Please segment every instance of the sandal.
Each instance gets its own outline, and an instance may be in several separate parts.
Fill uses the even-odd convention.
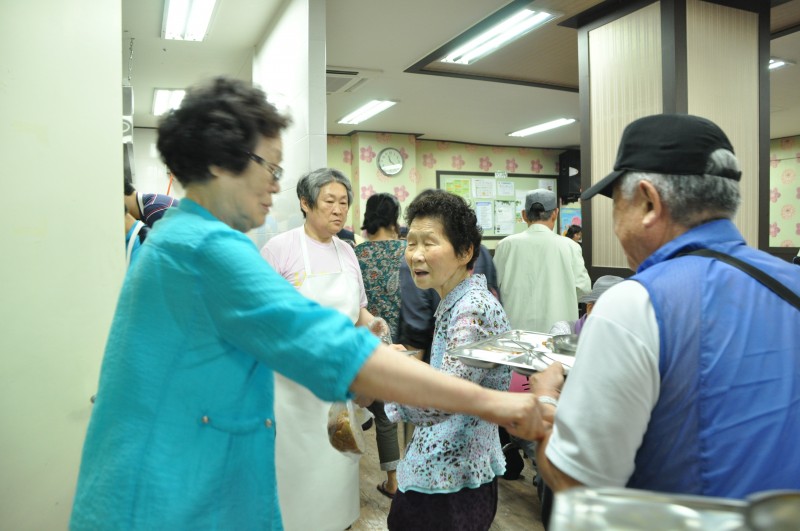
[[[387,481],[385,479],[383,482],[378,485],[376,487],[379,492],[385,496],[391,499],[393,499],[394,495],[394,492],[389,492],[391,491],[387,490],[386,485]]]

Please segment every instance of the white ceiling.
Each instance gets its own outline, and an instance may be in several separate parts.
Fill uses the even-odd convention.
[[[352,93],[329,94],[327,125],[329,134],[347,134],[354,128],[337,124],[338,119],[370,99],[393,99],[399,104],[356,127],[362,130],[420,134],[424,138],[494,145],[565,148],[580,146],[580,123],[525,138],[507,137],[508,132],[561,117],[579,118],[578,93],[519,84],[410,73],[405,70],[507,4],[510,0],[327,0],[327,65],[372,70],[369,80]],[[213,75],[227,75],[250,80],[253,51],[280,7],[281,0],[219,0],[206,42],[198,43],[161,40],[163,0],[122,0],[122,79],[129,79],[134,89],[136,127],[156,127],[157,119],[151,115],[153,88],[183,88]],[[576,30],[554,25],[538,37],[525,37],[503,51],[481,60],[470,73],[543,82],[565,73],[577,83]],[[771,138],[800,135],[800,64],[771,73]],[[772,40],[772,55],[800,62],[800,31]],[[565,14],[557,23],[597,3],[601,0],[536,0],[535,5],[555,8]],[[800,0],[793,0],[773,9],[772,29],[786,27],[774,18],[800,11]],[[541,55],[531,54],[530,49],[549,50]],[[130,40],[133,39],[133,56],[130,60]]]

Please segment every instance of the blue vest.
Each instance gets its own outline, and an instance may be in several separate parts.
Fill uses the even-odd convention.
[[[751,493],[771,489],[800,489],[800,312],[743,271],[711,258],[691,256],[673,258],[678,253],[704,247],[726,253],[757,267],[800,295],[800,268],[747,246],[738,231],[729,220],[718,220],[696,227],[661,247],[642,264],[633,279],[641,283],[649,293],[658,323],[660,346],[659,369],[662,388],[635,460],[635,470],[627,486],[658,491],[736,498],[742,498]]]

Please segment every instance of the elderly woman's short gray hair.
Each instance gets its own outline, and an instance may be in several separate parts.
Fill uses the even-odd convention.
[[[297,184],[297,196],[300,201],[305,200],[310,209],[316,208],[316,204],[319,196],[320,190],[326,185],[330,183],[335,182],[342,184],[347,190],[348,202],[348,206],[352,205],[353,196],[352,189],[349,179],[341,172],[332,168],[321,168],[304,175]],[[301,209],[304,219],[307,213]]]

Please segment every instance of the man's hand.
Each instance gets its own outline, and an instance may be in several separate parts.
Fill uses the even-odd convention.
[[[535,373],[529,377],[530,391],[537,396],[548,396],[558,399],[565,380],[563,364],[555,362],[545,370]]]
[[[497,392],[493,393],[491,404],[494,422],[503,427],[511,434],[526,440],[533,441],[541,440],[549,432],[551,425],[543,420],[535,395],[524,393]]]

